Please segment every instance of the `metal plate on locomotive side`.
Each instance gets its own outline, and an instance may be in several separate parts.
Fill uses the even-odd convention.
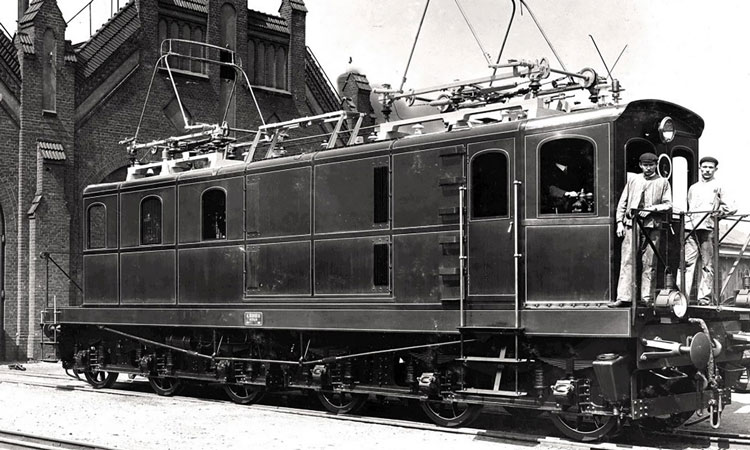
[[[253,312],[245,311],[244,314],[244,325],[250,327],[255,327],[263,325],[263,312]]]

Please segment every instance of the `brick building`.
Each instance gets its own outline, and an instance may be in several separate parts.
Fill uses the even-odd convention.
[[[340,100],[305,43],[306,9],[303,0],[280,0],[279,17],[247,9],[247,0],[130,0],[87,41],[74,45],[65,40],[66,24],[55,0],[19,0],[19,22],[14,36],[0,35],[0,202],[0,360],[24,359],[39,356],[39,312],[54,301],[61,305],[74,304],[80,299],[81,263],[81,192],[87,184],[123,179],[128,159],[120,140],[133,136],[160,52],[160,44],[164,38],[190,39],[235,50],[242,60],[266,123],[340,109]],[[172,61],[177,86],[189,118],[197,122],[218,123],[229,102],[228,123],[239,128],[252,129],[261,124],[248,89],[239,87],[233,101],[231,82],[218,66],[179,58]],[[142,142],[184,132],[184,123],[166,70],[157,69],[138,139]],[[198,54],[207,50],[182,43],[181,53]],[[49,252],[51,261],[39,257],[42,252]],[[61,272],[69,274],[73,284]]]

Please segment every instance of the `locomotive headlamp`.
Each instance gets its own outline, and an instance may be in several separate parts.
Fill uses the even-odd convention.
[[[662,289],[656,297],[654,305],[657,308],[669,308],[674,315],[679,319],[685,318],[688,308],[688,303],[687,299],[683,293],[677,290]]]
[[[672,141],[676,135],[676,131],[674,123],[671,117],[665,116],[660,122],[658,126],[658,130],[660,139],[662,143],[668,143]]]

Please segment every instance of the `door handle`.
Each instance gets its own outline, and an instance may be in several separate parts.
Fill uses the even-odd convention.
[[[510,222],[507,230],[507,233],[511,233],[514,223],[515,222]]]

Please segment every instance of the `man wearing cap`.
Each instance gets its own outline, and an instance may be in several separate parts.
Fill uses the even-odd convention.
[[[690,295],[695,275],[695,268],[699,255],[702,261],[702,274],[698,290],[697,303],[701,305],[709,305],[711,299],[714,275],[713,262],[713,241],[714,215],[724,216],[735,213],[726,201],[720,184],[714,177],[718,164],[718,159],[707,155],[699,160],[700,179],[689,188],[687,201],[688,205],[688,211],[685,222],[686,233],[685,256],[686,296]]]
[[[632,239],[633,218],[635,214],[642,218],[642,231],[654,244],[658,248],[660,234],[658,228],[662,214],[654,214],[671,210],[672,194],[668,180],[662,177],[656,172],[657,162],[657,157],[654,153],[646,152],[639,157],[639,167],[643,170],[641,174],[628,173],[626,186],[622,193],[618,203],[616,215],[617,225],[617,237],[624,237],[621,250],[621,266],[616,301],[609,303],[609,307],[629,306],[632,300],[631,295],[635,269],[632,263],[633,244]],[[638,250],[641,256],[642,265],[641,284],[641,303],[647,304],[652,301],[652,285],[655,269],[654,251],[644,238],[642,244]]]

